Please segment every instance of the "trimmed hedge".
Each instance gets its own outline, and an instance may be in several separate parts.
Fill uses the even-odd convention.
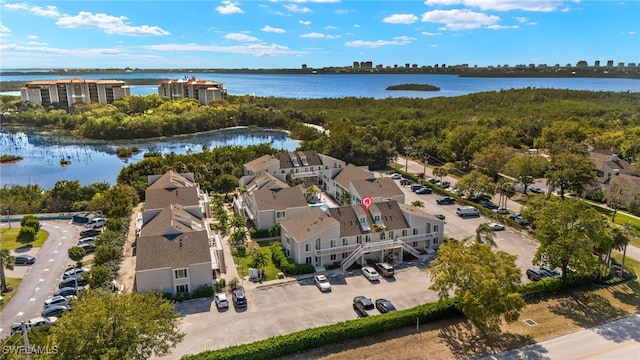
[[[417,319],[422,323],[431,322],[461,314],[456,308],[456,300],[451,299],[427,304],[409,309],[377,316],[373,316],[305,330],[289,334],[276,336],[271,338],[244,345],[238,345],[222,349],[204,352],[194,355],[185,356],[181,359],[190,360],[197,360],[214,359],[218,360],[237,359],[243,359],[268,360],[347,340],[365,337],[414,325]]]
[[[593,275],[570,275],[565,278],[547,278],[543,280],[535,282],[530,282],[519,286],[519,291],[522,295],[525,301],[539,299],[558,293],[564,292],[568,290],[592,284],[594,280]]]
[[[272,260],[275,266],[281,270],[286,274],[291,275],[310,274],[315,272],[315,267],[311,264],[298,264],[294,262],[285,255],[281,248],[281,242],[276,242],[271,246],[272,256]]]

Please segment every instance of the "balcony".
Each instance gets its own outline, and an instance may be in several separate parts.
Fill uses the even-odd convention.
[[[398,237],[398,240],[408,243],[416,241],[431,240],[435,238],[436,234],[437,233],[424,233],[426,234],[421,234],[405,236]]]
[[[314,255],[317,256],[323,256],[341,253],[347,252],[351,252],[358,248],[361,244],[351,244],[353,245],[348,245],[344,246],[329,248],[319,249],[315,249],[314,251]]]

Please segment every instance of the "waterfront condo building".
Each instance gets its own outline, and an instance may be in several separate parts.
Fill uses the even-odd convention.
[[[169,80],[163,80],[158,87],[158,94],[163,97],[166,97],[172,100],[176,100],[186,98],[191,98],[199,100],[203,104],[205,105],[212,101],[223,100],[227,100],[227,92],[222,83],[205,80],[199,80],[193,77],[189,79]]]
[[[59,107],[68,110],[75,105],[96,102],[102,104],[109,104],[126,96],[130,96],[130,88],[123,81],[115,80],[98,80],[74,78],[72,79],[47,80],[27,82],[20,90],[22,101],[26,101],[39,104],[45,107],[56,104]]]

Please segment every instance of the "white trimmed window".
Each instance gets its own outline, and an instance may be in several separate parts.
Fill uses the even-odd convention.
[[[438,232],[439,230],[439,225],[434,225],[433,228],[433,232]]]
[[[276,211],[276,218],[278,219],[282,219],[286,217],[286,212],[284,211]]]
[[[305,246],[305,251],[309,252],[310,250],[311,252],[311,245],[310,243],[306,243]]]
[[[187,278],[188,276],[187,269],[177,269],[179,270],[174,270],[174,278],[177,279]]]
[[[342,245],[345,246],[349,245],[349,239],[347,238],[343,238],[342,241]]]
[[[181,284],[176,286],[176,293],[180,294],[181,293],[189,293],[188,284]]]
[[[337,246],[337,241],[335,240],[331,240],[330,243],[330,247],[333,248]]]

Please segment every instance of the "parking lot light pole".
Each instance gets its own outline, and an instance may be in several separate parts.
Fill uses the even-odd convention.
[[[429,157],[429,155],[428,154],[424,154],[424,159],[423,176],[423,180],[427,178],[426,173],[426,169]]]
[[[410,153],[411,155],[412,150],[413,150],[411,146],[408,145],[404,147],[405,153],[405,173],[408,173],[408,157]]]
[[[9,225],[9,229],[11,229],[11,222],[9,217],[10,211],[8,208],[6,212],[7,216],[7,221]]]

